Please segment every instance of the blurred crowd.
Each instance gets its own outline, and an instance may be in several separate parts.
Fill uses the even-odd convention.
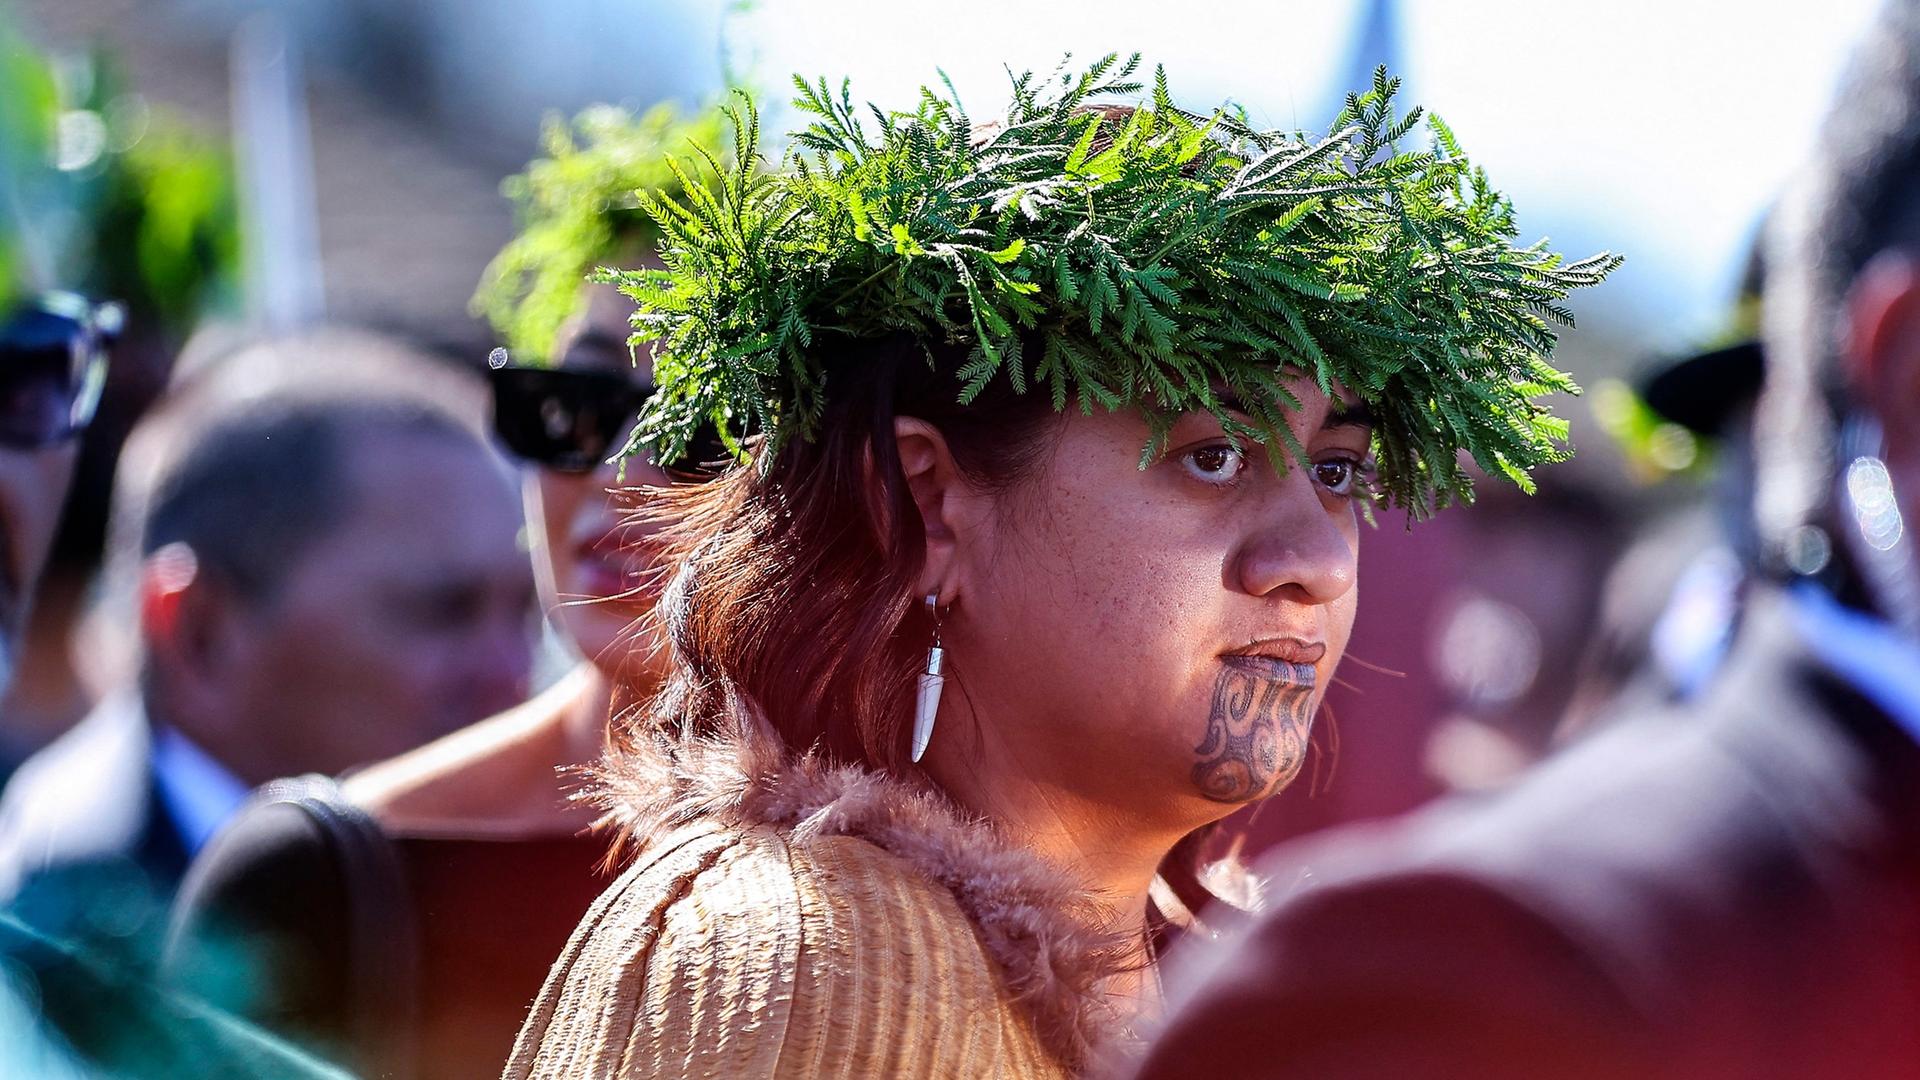
[[[225,1023],[226,1013],[257,1018],[340,1061],[379,1074],[413,1051],[367,1045],[359,1031],[413,995],[384,964],[402,949],[420,978],[476,990],[419,1017],[436,1076],[495,1072],[549,963],[599,887],[607,845],[584,833],[593,816],[565,797],[603,746],[612,674],[648,664],[636,527],[610,491],[670,479],[655,465],[608,466],[649,387],[625,345],[631,305],[610,288],[581,285],[590,267],[642,257],[650,228],[629,193],[661,184],[665,146],[713,139],[717,123],[604,108],[548,131],[549,154],[509,185],[529,228],[495,260],[476,299],[515,358],[450,355],[417,338],[321,323],[275,329],[248,319],[232,153],[114,84],[109,56],[42,53],[6,26],[0,44],[4,294],[6,597],[0,653],[0,896],[5,896],[5,1075],[277,1075],[326,1071],[324,1064]],[[491,876],[500,850],[518,853],[514,872],[545,883],[508,904],[471,905],[473,860]],[[418,928],[359,894],[426,890],[436,921]]]
[[[633,301],[585,277],[594,266],[652,266],[657,229],[629,193],[677,189],[663,149],[720,146],[717,113],[599,107],[548,125],[538,158],[504,185],[520,227],[490,264],[462,266],[492,340],[456,351],[433,335],[337,324],[263,298],[244,253],[292,240],[244,185],[265,166],[137,97],[105,54],[62,53],[0,21],[0,1076],[495,1076],[555,959],[621,865],[583,792],[606,748],[609,719],[661,680],[665,637],[649,613],[663,583],[651,489],[709,483],[730,451],[706,433],[679,461],[617,460],[654,373],[627,344]],[[1395,517],[1367,533],[1359,627],[1300,784],[1223,831],[1284,890],[1313,877],[1327,886],[1249,930],[1248,947],[1194,963],[1144,1076],[1920,1075],[1911,1038],[1855,1029],[1920,998],[1916,916],[1890,917],[1879,942],[1904,965],[1864,989],[1817,983],[1828,1002],[1781,1006],[1852,1049],[1822,1065],[1765,1010],[1688,1008],[1748,978],[1810,978],[1806,960],[1729,963],[1699,943],[1703,989],[1670,971],[1689,925],[1736,917],[1790,937],[1805,907],[1840,906],[1860,887],[1821,845],[1820,825],[1879,827],[1854,813],[1887,782],[1855,760],[1745,783],[1778,786],[1805,866],[1757,842],[1740,853],[1779,864],[1720,869],[1713,835],[1722,764],[1585,803],[1568,794],[1634,769],[1617,733],[1714,701],[1756,597],[1756,567],[1837,574],[1847,542],[1810,517],[1770,531],[1754,510],[1764,471],[1756,417],[1782,315],[1768,305],[1775,248],[1759,243],[1720,337],[1685,355],[1626,358],[1596,408],[1616,443],[1593,472],[1548,473],[1537,496],[1498,491],[1411,541]],[[1729,1045],[1771,1029],[1777,1060],[1684,1050],[1687,1038],[1655,1023],[1617,1066],[1612,1033],[1666,1007]],[[1693,857],[1703,876],[1581,921],[1556,918],[1637,877],[1658,877]],[[1851,708],[1878,685],[1820,682],[1812,704],[1754,679],[1755,710]],[[1841,599],[1896,620],[1900,609],[1863,570]],[[1411,810],[1452,795],[1400,832],[1321,831]],[[1876,205],[1855,228],[1910,243],[1911,218]],[[1380,931],[1382,921],[1459,928],[1451,948]],[[1912,437],[1917,378],[1886,435]],[[1648,993],[1623,1005],[1595,986],[1616,977]],[[1469,991],[1394,979],[1409,964]],[[1822,756],[1795,735],[1763,754]],[[1909,884],[1920,859],[1869,873]],[[1579,830],[1599,818],[1620,830],[1586,845]],[[1499,1032],[1476,1051],[1457,1046],[1460,1030]],[[1865,965],[1858,943],[1834,941],[1832,956]],[[1919,112],[1897,116],[1904,138],[1920,142]],[[1880,59],[1920,44],[1890,31]],[[1579,986],[1545,971],[1563,951]],[[1505,983],[1495,999],[1467,999],[1478,982]],[[1841,809],[1799,818],[1799,799]],[[1824,375],[1808,396],[1848,393]],[[1634,832],[1636,808],[1665,835]]]

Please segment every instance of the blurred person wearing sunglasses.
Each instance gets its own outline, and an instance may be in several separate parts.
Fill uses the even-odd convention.
[[[54,278],[88,296],[111,297],[125,313],[95,417],[79,440],[74,475],[29,623],[19,676],[0,704],[7,721],[0,733],[0,773],[6,773],[5,757],[23,758],[71,728],[97,704],[100,692],[123,676],[98,647],[103,628],[87,624],[100,581],[114,475],[125,439],[144,411],[162,395],[181,349],[211,315],[232,314],[241,294],[236,196],[229,147],[159,102],[137,96],[111,52],[59,50],[44,66],[61,72],[45,122],[63,132],[105,132],[99,144],[80,137],[78,150],[98,154],[63,174],[73,195],[63,216],[68,252]]]
[[[647,622],[654,583],[645,526],[628,522],[649,489],[699,479],[725,452],[714,436],[670,469],[645,460],[610,466],[651,390],[651,363],[625,345],[633,306],[611,287],[579,284],[594,261],[621,259],[634,233],[619,219],[603,224],[609,247],[561,255],[571,313],[529,334],[525,297],[489,314],[521,355],[553,356],[555,367],[495,366],[491,371],[495,433],[528,466],[523,489],[539,596],[558,637],[580,659],[566,675],[526,704],[335,783],[314,778],[270,786],[195,866],[177,904],[166,964],[168,977],[348,1067],[372,1075],[463,1077],[497,1074],[525,1011],[582,914],[605,886],[606,840],[588,832],[596,813],[569,793],[604,750],[612,686],[641,690],[658,682],[658,645]],[[598,111],[594,151],[616,143],[636,158],[656,141]],[[222,969],[236,951],[257,966],[252,979],[236,982]],[[621,169],[604,180],[626,192],[646,177]],[[603,209],[620,201],[611,195],[581,203]]]
[[[84,302],[64,296],[13,299],[7,294],[12,282],[0,276],[0,393],[0,697],[15,677],[33,595],[49,551],[77,455],[76,436],[91,419],[106,362],[103,335],[94,332]],[[0,984],[0,1072],[57,1077],[85,1075],[80,1065],[55,1038],[39,1027],[43,998],[18,993],[12,985]],[[0,964],[12,969],[42,943],[8,915],[0,915]],[[0,755],[5,755],[5,717],[0,714]],[[0,758],[0,778],[15,763]]]
[[[13,680],[34,589],[51,545],[77,452],[77,437],[92,418],[106,376],[106,343],[118,326],[118,309],[97,307],[72,294],[50,293],[15,305],[0,318],[0,691]],[[7,774],[4,723],[0,723],[0,778]]]

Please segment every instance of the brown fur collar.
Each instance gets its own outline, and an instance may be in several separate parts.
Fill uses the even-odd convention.
[[[826,835],[862,838],[901,858],[951,892],[1000,966],[1009,991],[1029,1012],[1044,1043],[1070,1070],[1088,1067],[1097,1052],[1118,1052],[1130,1038],[1124,1016],[1102,989],[1105,980],[1142,959],[1138,946],[1100,928],[1086,888],[1032,853],[1008,843],[983,821],[971,819],[936,791],[854,766],[829,766],[813,755],[795,758],[759,721],[747,720],[739,737],[674,741],[670,752],[625,754],[598,770],[595,797],[607,811],[606,819],[637,847],[658,831],[705,818],[731,825],[773,825],[790,831],[797,842]]]

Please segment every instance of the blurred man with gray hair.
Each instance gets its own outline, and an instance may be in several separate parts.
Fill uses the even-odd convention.
[[[120,590],[138,633],[139,674],[84,722],[23,765],[0,802],[0,894],[40,928],[73,938],[150,935],[189,860],[254,786],[283,775],[340,770],[389,756],[513,705],[526,694],[534,628],[531,573],[520,545],[521,519],[510,471],[483,438],[484,392],[449,369],[368,338],[335,335],[254,347],[189,380],[143,421],[128,443],[114,511]]]

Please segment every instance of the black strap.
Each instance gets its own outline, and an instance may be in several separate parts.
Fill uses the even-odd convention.
[[[416,1072],[419,1001],[419,945],[412,899],[396,849],[374,818],[345,798],[338,784],[329,776],[309,775],[270,782],[255,797],[262,802],[281,802],[298,807],[312,819],[326,837],[340,866],[348,900],[350,933],[348,962],[352,1042],[360,1062],[377,1076],[407,1080]]]

